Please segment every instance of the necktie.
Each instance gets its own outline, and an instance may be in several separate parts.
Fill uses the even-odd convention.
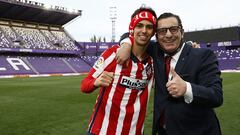
[[[169,71],[170,73],[170,68],[171,56],[166,56],[164,60],[165,62],[166,76],[166,77],[168,81]]]
[[[165,73],[166,71],[166,77],[168,82],[169,71],[170,73],[170,68],[171,56],[167,56],[164,58],[165,66],[165,71],[166,69]],[[161,113],[160,120],[160,126],[164,128],[165,122],[165,112],[164,109]]]

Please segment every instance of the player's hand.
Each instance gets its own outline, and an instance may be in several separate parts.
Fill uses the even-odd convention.
[[[132,46],[128,43],[124,43],[122,44],[121,45],[121,46],[118,51],[116,56],[117,62],[118,64],[122,65],[129,60],[131,52],[131,48]]]
[[[199,44],[196,42],[192,42],[192,47],[195,48],[200,48],[200,44]]]
[[[168,81],[166,85],[167,89],[169,93],[172,97],[179,97],[184,95],[186,91],[187,87],[186,83],[176,72],[172,67],[170,71],[172,75],[172,80]]]
[[[192,48],[202,48],[199,46],[201,45],[196,42],[188,41],[187,42],[191,44]]]
[[[114,73],[113,72],[109,72],[105,71],[97,78],[96,79],[94,82],[94,86],[97,87],[105,87],[109,86],[113,79],[114,75]]]

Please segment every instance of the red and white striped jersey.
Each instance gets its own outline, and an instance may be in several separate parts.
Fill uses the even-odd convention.
[[[141,62],[132,54],[131,58],[128,65],[118,65],[115,58],[118,46],[113,46],[105,51],[98,59],[86,78],[82,81],[81,85],[81,90],[84,92],[92,92],[94,89],[94,81],[103,71],[114,72],[114,78],[110,86],[106,87],[101,87],[96,102],[93,112],[89,122],[89,133],[96,135],[142,135],[144,126],[143,125],[146,114],[147,106],[153,82],[153,59],[149,56],[148,58]]]

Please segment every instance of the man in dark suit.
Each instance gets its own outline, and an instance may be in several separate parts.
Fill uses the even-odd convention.
[[[184,32],[181,20],[178,16],[171,13],[163,13],[157,20],[157,24],[156,37],[158,42],[148,46],[148,53],[151,54],[154,60],[155,87],[154,100],[154,106],[153,123],[152,134],[167,135],[221,135],[221,131],[218,119],[214,111],[214,108],[221,106],[223,102],[222,81],[220,75],[221,73],[218,67],[218,61],[212,50],[193,48],[183,41]],[[117,57],[119,63],[123,63],[128,57],[128,53],[131,48],[132,47],[125,43],[121,48]],[[171,56],[168,64],[164,63],[164,56]],[[171,68],[170,72],[167,71],[169,64]]]

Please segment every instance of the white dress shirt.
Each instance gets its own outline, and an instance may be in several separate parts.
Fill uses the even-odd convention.
[[[193,101],[193,97],[191,84],[189,82],[185,81],[187,86],[186,93],[185,91],[184,97],[184,101],[189,104],[190,103]],[[178,52],[174,55],[172,57],[170,64],[171,68],[175,69],[175,67],[182,51],[185,45],[185,43],[184,43],[181,48],[179,52]],[[172,77],[172,75],[170,71],[169,74],[168,78],[171,79]],[[165,56],[167,55],[166,53]]]

